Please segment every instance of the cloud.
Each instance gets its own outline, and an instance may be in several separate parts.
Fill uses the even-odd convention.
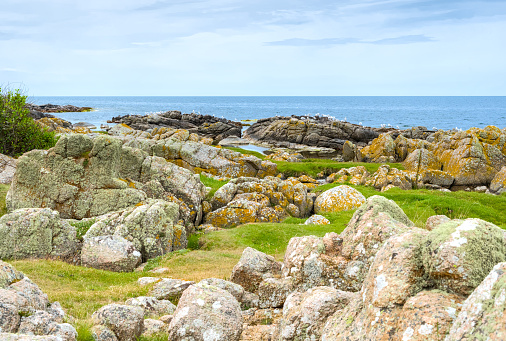
[[[370,41],[366,40],[362,40],[355,38],[337,38],[315,39],[309,39],[295,38],[278,41],[268,42],[264,45],[273,46],[330,46],[335,45],[358,44],[392,45],[409,44],[435,41],[432,37],[428,37],[424,35],[407,35],[391,38],[386,38],[378,40],[374,40]]]

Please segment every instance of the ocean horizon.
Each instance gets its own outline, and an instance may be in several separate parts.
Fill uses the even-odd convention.
[[[80,122],[92,123],[98,127],[115,116],[132,114],[141,115],[176,110],[186,113],[199,113],[205,115],[212,115],[238,121],[250,119],[258,119],[276,116],[307,115],[312,116],[319,115],[372,127],[388,126],[403,129],[415,126],[424,126],[430,129],[468,129],[472,127],[482,128],[489,125],[493,125],[502,128],[506,127],[506,96],[30,96],[27,101],[40,105],[49,103],[63,105],[69,104],[82,107],[93,107],[94,111],[81,113],[59,113],[55,115],[73,123]]]

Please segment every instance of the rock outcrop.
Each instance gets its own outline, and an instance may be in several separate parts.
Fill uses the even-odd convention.
[[[144,116],[136,115],[130,115],[114,117],[110,120],[114,123],[126,124],[134,129],[146,131],[151,129],[160,128],[166,128],[183,129],[187,130],[191,133],[196,133],[201,136],[207,137],[213,139],[214,144],[229,136],[241,137],[242,123],[236,122],[222,118],[218,118],[210,115],[202,115],[193,113],[189,114],[183,114],[179,111],[166,111],[168,112],[152,114]]]
[[[342,151],[344,143],[348,141],[365,145],[380,135],[375,130],[350,123],[334,120],[324,117],[293,116],[291,117],[274,117],[259,120],[248,128],[244,134],[245,138],[258,142],[266,143],[273,146],[278,147],[290,148],[296,145],[302,145],[331,148]]]
[[[179,204],[182,218],[187,225],[198,224],[202,217],[201,204],[206,188],[194,174],[159,157],[149,155],[138,149],[123,147],[121,141],[109,136],[100,136],[94,139],[81,135],[69,135],[61,137],[55,146],[47,151],[37,150],[30,151],[19,158],[16,173],[6,199],[8,211],[22,208],[45,207],[57,210],[63,218],[79,219],[98,216],[142,203],[148,198],[164,199]]]
[[[143,331],[144,327],[144,312],[142,308],[133,306],[114,304],[109,304],[101,308],[92,314],[92,319],[94,326],[92,329],[94,339],[100,341],[105,340],[132,341],[136,341]]]

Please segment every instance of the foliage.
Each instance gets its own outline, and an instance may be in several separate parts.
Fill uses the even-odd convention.
[[[6,204],[6,195],[8,191],[10,186],[8,185],[6,185],[0,184],[0,217],[7,213]]]
[[[74,227],[76,228],[76,236],[78,240],[82,241],[84,236],[92,225],[95,223],[95,219],[87,219],[89,220],[79,221],[70,221],[69,224]]]
[[[44,129],[34,122],[25,106],[27,97],[21,94],[19,90],[14,91],[3,91],[0,87],[0,137],[0,153],[12,156],[18,156],[33,149],[45,149],[53,147],[56,143],[55,134]]]

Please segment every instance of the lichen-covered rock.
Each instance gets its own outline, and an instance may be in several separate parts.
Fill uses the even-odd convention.
[[[314,206],[316,213],[325,212],[334,212],[345,211],[357,208],[362,205],[365,201],[365,197],[358,191],[351,187],[343,185],[328,190],[324,192],[316,198]]]
[[[451,219],[444,215],[436,215],[428,218],[425,225],[426,230],[431,231],[435,228],[441,224],[445,223],[450,221]]]
[[[42,209],[31,208],[27,209],[20,209],[4,216],[0,217],[0,258],[5,259],[46,258],[46,257],[67,260],[72,259],[78,249],[75,228],[71,226],[65,221],[60,219],[59,213],[48,208]]]
[[[21,320],[18,331],[19,334],[38,335],[52,335],[57,337],[64,341],[75,341],[77,337],[77,332],[74,327],[67,323],[57,323],[52,315],[45,311],[38,310],[33,315],[22,317]]]
[[[242,302],[245,291],[243,287],[235,283],[221,279],[215,278],[207,278],[198,283],[201,283],[217,287],[224,290],[229,292],[233,296],[237,299],[238,302]]]
[[[0,332],[0,339],[3,341],[61,341],[63,340],[59,337],[53,336],[44,336],[24,335],[20,334],[4,333]]]
[[[326,225],[330,224],[330,221],[326,218],[324,216],[318,215],[313,215],[305,221],[304,224],[309,225]]]
[[[427,279],[424,275],[424,271],[422,259],[422,244],[425,240],[426,231],[418,229],[398,235],[393,236],[386,241],[377,253],[366,277],[362,289],[363,301],[380,308],[391,308],[399,305],[403,305],[407,299],[423,289],[427,284]]]
[[[275,161],[295,162],[299,162],[304,158],[300,153],[293,151],[281,149],[274,149],[273,153],[266,156],[265,159]]]
[[[128,272],[132,271],[140,264],[142,259],[141,254],[134,246],[134,244],[120,236],[108,235],[106,236],[102,236],[86,238],[84,241],[81,253],[81,260],[83,265],[99,269],[120,272]]]
[[[442,164],[442,170],[447,172],[455,177],[455,186],[466,186],[471,185],[476,186],[489,184],[502,167],[506,165],[506,159],[504,147],[506,141],[503,133],[496,127],[489,126],[483,129],[473,128],[466,131],[458,132],[449,137],[444,134],[439,132],[435,134],[435,144],[434,153]]]
[[[100,325],[104,326],[113,332],[118,341],[135,341],[142,333],[144,326],[144,313],[143,308],[124,305],[113,304],[109,304],[94,312],[92,316],[92,320],[95,325]]]
[[[465,301],[462,307],[461,311],[456,320],[453,324],[446,340],[447,341],[496,340],[502,340],[506,338],[506,328],[504,322],[506,318],[506,262],[495,265],[491,271]]]
[[[174,250],[173,247],[176,243],[182,244],[176,250],[181,248],[181,246],[186,245],[186,231],[179,229],[176,225],[179,219],[179,207],[174,203],[170,203],[163,200],[154,200],[150,199],[143,204],[138,206],[129,208],[123,211],[111,213],[97,218],[94,223],[88,230],[84,237],[85,240],[99,236],[112,235],[124,238],[133,243],[134,247],[141,252],[143,261],[165,254]]]
[[[379,190],[384,191],[389,187],[396,187],[404,190],[408,190],[412,189],[412,180],[408,173],[400,170],[396,168],[393,168],[388,165],[381,165],[378,169],[367,181],[365,184],[367,186],[371,186]]]
[[[185,340],[205,341],[209,340],[218,341],[235,341],[239,340],[242,330],[242,324],[243,320],[239,303],[229,292],[203,283],[199,283],[188,288],[183,294],[180,300],[169,327],[169,339],[174,341]]]
[[[503,193],[501,192],[506,192],[506,167],[502,167],[500,171],[495,175],[490,184],[490,190],[494,192]]]
[[[243,327],[243,331],[240,340],[243,341],[267,341],[278,340],[279,329],[279,325],[282,319],[282,309],[259,309],[254,308],[242,311],[243,318],[244,322]]]
[[[256,292],[260,284],[264,279],[269,278],[278,277],[281,273],[281,263],[277,262],[273,257],[250,247],[247,247],[243,252],[239,262],[234,267],[231,274],[230,281],[240,285],[248,292]]]
[[[144,322],[144,330],[142,335],[147,336],[152,336],[156,334],[163,333],[167,333],[168,331],[168,325],[163,322],[159,320],[151,319],[145,319]]]
[[[91,330],[92,336],[95,341],[118,341],[118,339],[112,330],[103,325],[96,325],[91,328]]]
[[[79,219],[98,216],[109,212],[121,210],[146,200],[147,196],[145,191],[137,188],[156,182],[159,186],[161,196],[172,196],[186,206],[180,209],[185,212],[185,222],[190,224],[199,223],[201,218],[201,201],[205,194],[205,187],[191,172],[159,158],[150,156],[144,151],[122,146],[121,140],[108,136],[100,136],[93,139],[84,135],[67,135],[60,138],[55,147],[46,151],[36,150],[26,153],[19,158],[16,173],[6,199],[8,211],[12,211],[19,208],[46,207],[59,211],[62,218],[70,218]]]
[[[0,303],[0,331],[10,333],[14,333],[17,331],[21,318],[19,313],[17,307],[11,304]]]
[[[154,285],[149,294],[159,300],[175,300],[179,299],[184,291],[190,286],[196,283],[192,281],[187,281],[179,279],[163,278]]]
[[[0,289],[3,289],[15,282],[19,281],[25,277],[23,273],[17,270],[11,265],[0,260]]]
[[[496,264],[506,260],[506,249],[503,230],[495,225],[479,219],[467,219],[465,220],[453,220],[438,226],[428,234],[423,251],[423,263],[431,279],[439,289],[463,295],[468,295],[477,287]]]
[[[341,291],[328,287],[315,287],[303,293],[297,292],[292,293],[287,299],[283,308],[283,320],[281,326],[281,340],[291,341],[294,340],[320,340],[322,329],[328,317],[332,315],[337,310],[343,309],[349,302],[353,295],[352,293]]]
[[[415,172],[419,172],[423,170],[428,169],[441,170],[441,163],[434,154],[430,151],[426,149],[416,149],[407,156],[403,163],[406,170]]]
[[[433,291],[423,291],[412,297],[407,300],[403,307],[400,320],[397,327],[397,335],[399,340],[421,341],[432,340],[444,340],[461,309],[463,297],[435,290]]]
[[[124,304],[127,305],[139,307],[143,309],[145,317],[155,317],[165,315],[172,315],[177,307],[173,303],[168,300],[159,300],[154,297],[146,296],[139,296],[141,297],[132,298],[128,299]]]
[[[294,283],[292,278],[265,278],[260,284],[258,288],[257,293],[259,297],[259,308],[278,308],[282,307],[286,299],[290,293],[294,291]]]
[[[361,159],[365,162],[376,162],[380,163],[385,162],[395,162],[396,152],[394,140],[390,134],[385,133],[380,135],[372,141],[371,145],[365,147],[360,151],[361,155]]]
[[[16,168],[16,159],[10,157],[6,155],[0,154],[0,184],[10,184],[14,176]]]

